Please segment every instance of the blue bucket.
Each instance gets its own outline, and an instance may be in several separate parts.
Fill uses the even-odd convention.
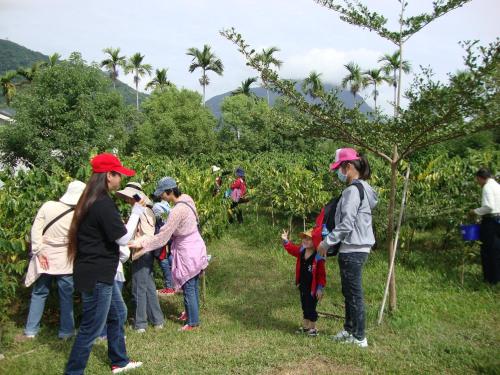
[[[478,224],[471,224],[467,225],[460,225],[462,237],[464,241],[475,241],[479,240],[480,236],[480,225]]]

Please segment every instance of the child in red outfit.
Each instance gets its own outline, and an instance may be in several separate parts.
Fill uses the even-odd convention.
[[[317,336],[316,322],[318,318],[316,307],[319,300],[321,300],[326,283],[325,258],[321,256],[317,253],[312,240],[312,230],[300,233],[302,240],[301,246],[295,245],[288,240],[288,232],[283,229],[282,238],[285,250],[291,255],[297,258],[296,265],[296,284],[300,292],[301,302],[303,313],[303,326],[299,329],[298,333],[306,333],[311,336]]]

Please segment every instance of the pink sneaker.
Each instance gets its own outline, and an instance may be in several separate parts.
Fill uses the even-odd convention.
[[[175,295],[175,290],[171,288],[165,288],[157,291],[158,295],[163,296],[171,296]]]
[[[188,320],[188,317],[185,311],[184,311],[179,315],[178,320],[185,322]]]
[[[144,364],[142,362],[138,362],[130,361],[127,365],[122,367],[118,366],[115,365],[111,367],[111,370],[113,374],[121,373],[123,372],[127,372],[133,369],[135,369],[140,367]]]
[[[191,326],[187,324],[182,327],[178,329],[180,330],[178,331],[192,331],[197,329],[199,327],[197,326]]]

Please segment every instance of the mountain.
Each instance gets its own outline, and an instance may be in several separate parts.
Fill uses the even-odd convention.
[[[48,56],[36,51],[31,50],[25,47],[10,41],[0,39],[0,76],[11,70],[16,70],[19,68],[25,68],[30,67],[36,62],[48,60]],[[118,80],[117,79],[116,86],[117,91],[121,93],[126,104],[135,105],[136,103],[136,94],[135,90],[126,84]],[[0,107],[5,106],[5,101],[0,91]],[[139,101],[141,102],[148,96],[143,93],[139,93]],[[104,71],[103,74],[107,74]]]
[[[338,96],[347,108],[353,108],[355,104],[361,103],[360,108],[361,112],[365,113],[373,111],[371,107],[363,101],[362,96],[356,95],[356,101],[354,101],[354,97],[350,91],[340,89]],[[207,106],[217,118],[221,118],[221,105],[224,98],[231,95],[232,92],[227,92],[213,97],[206,101]],[[251,92],[257,96],[257,97],[267,99],[267,90],[262,87],[258,87],[254,88],[251,88]],[[280,96],[280,95],[270,90],[270,101],[271,107],[275,102]],[[306,95],[306,101],[310,103],[319,103],[319,99],[313,99],[310,95]],[[339,88],[331,84],[324,84],[325,91],[329,91],[333,89]],[[301,83],[300,81],[296,83],[295,87],[297,91],[301,92]]]

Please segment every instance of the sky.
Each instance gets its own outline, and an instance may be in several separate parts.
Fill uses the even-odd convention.
[[[104,60],[103,47],[119,47],[127,57],[138,51],[146,56],[144,60],[155,68],[168,68],[168,78],[178,86],[201,91],[199,83],[200,72],[188,73],[188,67],[192,58],[186,55],[186,50],[191,47],[202,49],[204,44],[209,44],[224,64],[224,73],[222,77],[209,73],[211,82],[207,89],[207,98],[235,89],[246,78],[256,76],[256,72],[245,66],[245,61],[234,45],[218,34],[221,29],[234,27],[256,51],[276,45],[281,50],[276,56],[284,62],[279,74],[284,78],[297,79],[303,78],[313,70],[321,73],[323,81],[338,84],[346,73],[344,65],[353,60],[364,69],[376,68],[378,57],[395,51],[396,47],[376,34],[341,21],[336,13],[309,0],[145,0],[139,1],[119,0],[0,0],[0,39],[7,39],[48,55],[58,51],[66,59],[72,51],[80,51],[87,62]],[[485,45],[500,35],[500,0],[473,0],[464,6],[435,21],[409,40],[405,46],[404,58],[410,61],[414,72],[419,72],[419,66],[432,67],[437,79],[445,80],[449,72],[463,68],[463,49],[458,45],[459,41],[479,39]],[[396,0],[362,0],[368,7],[385,15],[393,28],[397,27],[399,4]],[[431,9],[432,0],[409,0],[408,14],[413,15]],[[381,88],[379,102],[385,110],[389,110],[392,91],[390,87]],[[132,85],[132,77],[120,73],[119,79]],[[370,89],[361,93],[371,105]],[[405,87],[410,83],[412,74],[404,78]],[[146,77],[141,84],[141,89],[150,80]]]

